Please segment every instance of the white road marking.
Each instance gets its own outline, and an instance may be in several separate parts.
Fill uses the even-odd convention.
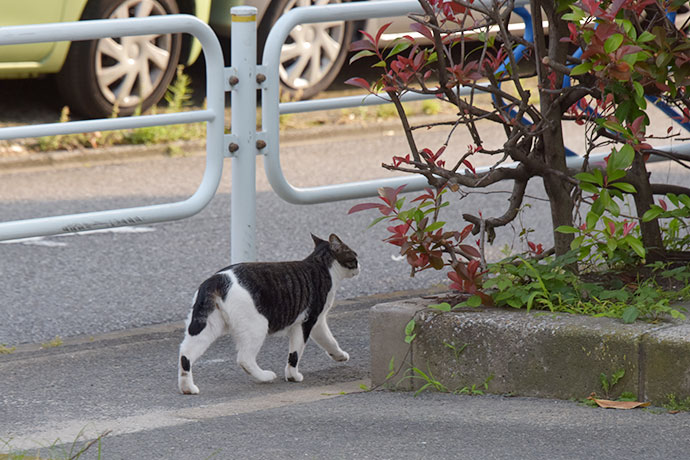
[[[368,379],[334,384],[288,391],[209,405],[200,406],[191,408],[153,411],[142,414],[108,419],[86,419],[66,420],[60,423],[60,428],[48,426],[37,426],[30,432],[12,435],[7,447],[0,445],[0,452],[9,447],[14,451],[43,448],[64,443],[73,443],[76,439],[80,443],[96,438],[103,433],[110,430],[109,436],[128,434],[191,423],[214,418],[231,416],[329,399],[351,393],[361,392],[361,384],[370,385]],[[195,398],[195,396],[179,396],[181,398]]]
[[[104,229],[91,230],[54,235],[49,238],[56,238],[68,236],[78,236],[95,234],[114,233],[146,233],[155,231],[155,228],[142,226],[125,226],[121,227],[117,227]],[[29,238],[11,239],[13,240],[0,241],[0,244],[18,244],[34,246],[57,247],[63,247],[69,245],[65,242],[54,241],[45,237],[27,237]]]

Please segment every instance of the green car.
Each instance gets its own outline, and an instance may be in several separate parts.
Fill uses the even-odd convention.
[[[200,54],[200,45],[187,34],[166,34],[82,41],[0,46],[0,79],[32,78],[53,73],[64,103],[75,113],[87,117],[108,117],[117,109],[119,115],[130,115],[140,108],[143,112],[163,98],[179,63],[190,65]],[[30,0],[14,1],[2,0],[0,26],[115,18],[142,17],[179,13],[191,14],[210,24],[219,36],[224,47],[229,46],[230,10],[232,6],[243,4],[257,7],[258,41],[261,48],[271,27],[283,13],[297,6],[334,3],[342,0]],[[337,75],[345,60],[350,43],[355,35],[355,24],[342,22],[297,26],[281,51],[281,81],[285,89],[300,98],[308,98],[327,88]]]
[[[49,74],[56,74],[57,85],[64,100],[72,111],[88,117],[106,117],[112,114],[116,105],[120,115],[130,115],[140,106],[144,111],[161,99],[172,79],[179,62],[192,63],[199,55],[200,47],[182,34],[127,37],[75,42],[54,42],[0,47],[0,78],[26,78]],[[141,17],[179,13],[193,14],[207,22],[209,18],[211,0],[184,1],[166,0],[25,0],[18,2],[3,2],[3,12],[0,16],[0,26],[41,23],[74,21],[88,19]],[[191,9],[179,9],[183,5]]]

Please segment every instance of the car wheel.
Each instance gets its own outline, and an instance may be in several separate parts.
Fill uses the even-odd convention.
[[[139,107],[142,112],[158,102],[164,95],[173,77],[180,58],[181,34],[152,35],[108,38],[98,40],[73,42],[61,72],[57,76],[58,86],[66,102],[72,111],[87,117],[107,117],[117,111],[118,115],[132,115]],[[91,0],[85,10],[81,19],[102,19],[156,16],[180,12],[174,0]]]
[[[298,25],[290,33],[281,50],[279,74],[282,87],[296,99],[308,99],[328,88],[340,71],[346,59],[354,33],[354,22],[334,21],[333,22]],[[263,22],[259,32],[263,44],[271,28],[281,15],[296,7],[314,5],[323,5],[331,3],[340,3],[349,0],[276,0],[271,15]]]

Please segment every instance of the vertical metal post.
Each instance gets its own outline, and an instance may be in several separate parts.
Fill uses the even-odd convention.
[[[231,66],[234,70],[236,79],[232,85],[231,98],[232,117],[231,122],[231,132],[235,136],[239,147],[232,158],[231,229],[231,263],[256,261],[256,158],[257,154],[256,139],[257,90],[256,73],[257,42],[256,20],[257,8],[247,6],[240,6],[231,8],[232,21],[231,32]]]

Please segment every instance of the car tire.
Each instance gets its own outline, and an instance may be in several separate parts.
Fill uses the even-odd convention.
[[[73,113],[86,117],[101,118],[113,115],[128,116],[139,110],[143,113],[163,97],[174,75],[180,58],[182,34],[164,34],[156,36],[125,37],[73,42],[63,67],[57,76],[58,89]],[[175,0],[92,0],[87,5],[82,15],[83,20],[150,16],[179,13]]]
[[[279,74],[283,91],[288,94],[290,99],[308,99],[327,89],[337,76],[346,60],[355,30],[355,22],[339,22],[300,25],[291,31],[281,50]],[[275,0],[259,28],[259,53],[263,53],[263,46],[271,29],[280,16],[295,7],[345,2],[350,0]]]

